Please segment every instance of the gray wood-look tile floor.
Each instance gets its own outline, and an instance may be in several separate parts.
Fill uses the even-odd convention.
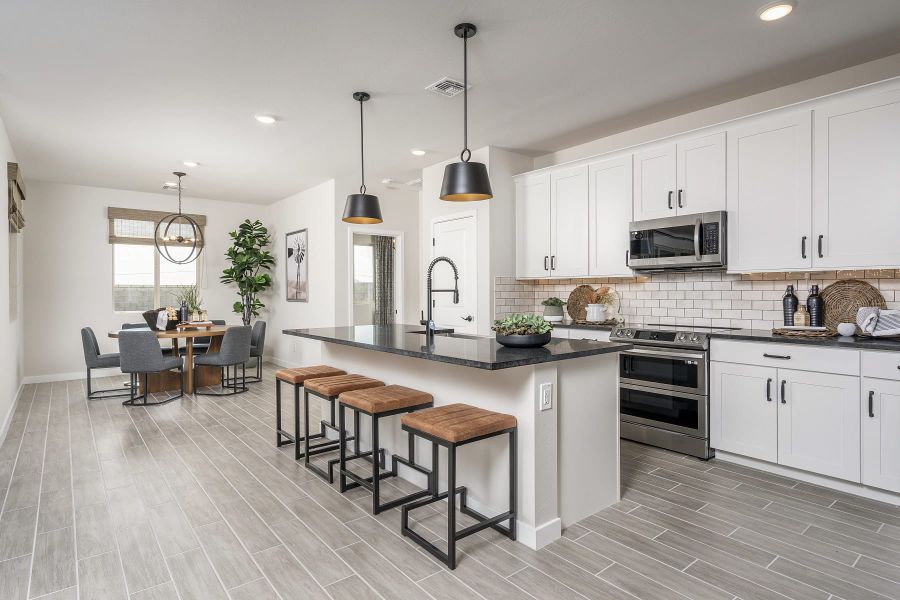
[[[86,401],[83,380],[26,386],[16,405],[11,428],[0,450],[0,599],[50,598],[215,599],[323,598],[544,599],[806,599],[810,600],[900,598],[900,508],[722,462],[705,462],[630,443],[622,443],[623,501],[567,529],[563,537],[538,553],[489,531],[462,541],[459,567],[451,573],[399,535],[399,511],[370,516],[367,493],[357,489],[343,496],[294,462],[291,447],[274,448],[274,387],[268,367],[264,381],[238,397],[188,397],[158,408],[124,408],[117,399]],[[445,532],[444,517],[438,507],[419,510],[415,526],[437,542]],[[384,484],[388,496],[410,489],[401,479]],[[121,379],[107,379],[97,384],[121,386]]]

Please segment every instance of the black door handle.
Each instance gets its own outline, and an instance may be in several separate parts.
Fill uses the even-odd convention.
[[[784,360],[788,360],[791,359],[791,355],[777,355],[766,353],[762,355],[767,358]]]
[[[773,381],[770,377],[768,380],[767,378],[766,391],[766,398],[768,402],[772,402],[771,391],[771,385]]]
[[[555,270],[556,268],[556,259],[555,255],[551,255],[550,260],[550,266],[551,270]]]
[[[669,191],[668,194],[668,207],[670,210],[673,209],[672,199],[673,197],[673,191]]]
[[[545,254],[544,261],[544,270],[546,271],[550,270],[549,267],[548,260],[549,262],[549,256],[546,256]]]
[[[818,238],[818,254],[819,258],[824,258],[823,251],[823,241],[824,235],[819,235]]]
[[[677,204],[679,208],[683,208],[683,190],[679,188],[677,198]]]
[[[807,258],[806,252],[806,248],[807,236],[803,236],[802,238],[801,245],[801,250],[802,258],[805,259]]]
[[[873,400],[875,392],[870,390],[868,397],[868,411],[870,419],[875,417],[874,410]]]
[[[782,404],[786,404],[785,390],[786,384],[786,380],[782,380],[781,383],[781,402]]]
[[[461,317],[462,320],[464,320],[468,322],[472,322],[474,319],[475,318],[471,315],[469,315],[465,317]]]

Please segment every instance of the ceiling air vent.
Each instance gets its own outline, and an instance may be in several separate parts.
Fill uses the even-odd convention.
[[[453,97],[462,92],[464,88],[463,83],[451,78],[445,76],[439,80],[426,87],[426,90],[436,94],[448,97]]]

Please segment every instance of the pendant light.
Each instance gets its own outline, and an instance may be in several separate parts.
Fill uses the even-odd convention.
[[[187,264],[196,260],[202,252],[203,246],[203,234],[201,228],[194,219],[187,215],[182,213],[182,178],[187,174],[183,172],[172,172],[178,179],[178,212],[167,215],[157,223],[154,233],[154,243],[159,254],[168,261],[175,264]],[[179,253],[171,253],[174,248],[189,250],[187,254],[183,256]]]
[[[345,222],[356,224],[375,224],[383,222],[378,197],[366,193],[364,160],[363,103],[371,98],[367,92],[354,92],[353,99],[359,102],[360,110],[360,147],[361,169],[361,185],[358,194],[349,194],[347,198],[342,219]]]
[[[489,199],[493,197],[492,191],[486,167],[483,163],[475,162],[470,162],[471,154],[467,141],[467,116],[468,108],[467,95],[468,91],[467,74],[467,40],[475,36],[477,29],[472,23],[463,23],[456,25],[454,31],[456,36],[463,39],[464,53],[464,80],[463,84],[464,102],[464,147],[460,155],[460,162],[453,163],[446,166],[440,196],[443,201],[475,201]]]

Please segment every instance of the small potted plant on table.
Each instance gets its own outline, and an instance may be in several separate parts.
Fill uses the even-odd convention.
[[[565,303],[559,297],[551,297],[541,302],[544,307],[543,314],[545,320],[552,323],[560,323],[563,319],[563,307]]]
[[[502,345],[509,347],[524,348],[532,348],[546,345],[551,339],[552,325],[539,315],[513,314],[501,320],[496,320],[492,328],[496,333],[496,341]]]

